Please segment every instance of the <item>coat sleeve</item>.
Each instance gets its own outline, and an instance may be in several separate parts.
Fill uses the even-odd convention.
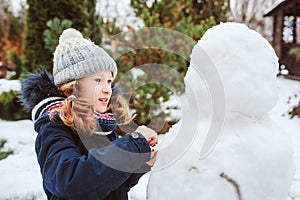
[[[127,181],[126,179],[126,191],[129,192],[131,188],[135,186],[139,181],[140,179],[145,173],[134,173],[133,174],[132,173],[128,179]]]
[[[104,198],[111,192],[115,190],[127,180],[133,172],[145,165],[150,158],[150,148],[145,138],[140,134],[138,138],[134,138],[129,135],[116,139],[109,145],[100,149],[91,149],[87,155],[82,155],[79,150],[78,146],[75,145],[72,134],[75,133],[70,133],[70,129],[62,124],[58,124],[54,122],[49,122],[42,126],[36,140],[36,151],[42,174],[45,188],[54,195],[62,198],[81,199],[87,199],[96,197],[100,199]]]

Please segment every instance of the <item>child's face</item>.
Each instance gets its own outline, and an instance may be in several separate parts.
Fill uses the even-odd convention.
[[[113,78],[112,73],[110,70],[106,70],[99,73],[96,73],[85,77],[81,79],[82,85],[82,89],[81,94],[83,99],[84,98],[89,104],[94,105],[94,108],[97,112],[102,113],[106,111],[111,97],[112,91],[111,85],[113,81]]]

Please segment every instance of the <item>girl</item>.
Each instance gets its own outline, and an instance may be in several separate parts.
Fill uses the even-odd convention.
[[[81,33],[74,29],[66,29],[59,38],[59,43],[54,53],[53,76],[48,75],[45,71],[41,71],[36,74],[32,74],[23,82],[22,99],[27,109],[32,110],[32,118],[34,122],[34,129],[38,134],[36,139],[35,148],[43,179],[43,186],[48,199],[89,199],[93,200],[102,199],[110,199],[119,200],[128,199],[127,192],[138,182],[139,178],[153,166],[156,158],[157,151],[151,151],[150,146],[154,146],[157,142],[157,134],[153,130],[143,126],[137,128],[135,132],[126,135],[122,137],[117,137],[116,128],[117,123],[127,123],[132,119],[128,113],[128,108],[120,96],[112,87],[112,83],[117,73],[116,63],[103,49],[82,37]],[[109,109],[115,114],[108,113]]]

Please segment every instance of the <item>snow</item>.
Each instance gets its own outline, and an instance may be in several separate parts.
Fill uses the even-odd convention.
[[[29,120],[24,120],[16,122],[9,122],[0,120],[0,125],[0,139],[6,139],[7,141],[4,147],[3,151],[10,149],[14,150],[14,154],[9,156],[5,159],[0,161],[1,180],[0,183],[0,199],[7,199],[21,197],[25,199],[33,199],[32,197],[36,197],[35,199],[46,199],[44,193],[42,189],[42,179],[40,174],[39,167],[34,150],[34,143],[36,134],[33,130],[32,126],[32,122]]]
[[[264,11],[264,14],[267,14],[274,9],[280,4],[284,2],[285,1],[287,0],[279,0],[275,2],[271,7]]]
[[[267,41],[257,33],[249,29],[245,25],[234,23],[224,23],[209,29],[194,48],[191,57],[191,64],[185,79],[186,84],[193,87],[187,87],[186,94],[182,96],[182,107],[183,117],[181,121],[169,131],[159,150],[158,158],[150,177],[147,191],[149,199],[213,199],[238,199],[239,192],[242,199],[280,200],[288,198],[294,175],[294,167],[292,143],[288,133],[289,129],[282,127],[270,117],[269,112],[276,105],[277,99],[276,73],[278,66],[278,61],[273,49]],[[239,191],[233,185],[221,177],[222,172],[237,182]],[[196,126],[196,136],[192,138],[188,131],[187,126]],[[174,143],[185,152],[179,157],[175,155]],[[219,119],[222,127],[212,132],[208,132],[217,125],[209,126]],[[190,147],[182,148],[184,140],[191,140]],[[185,125],[190,121],[183,122],[186,115],[192,115],[190,125]],[[197,99],[197,104],[185,105],[192,98]],[[289,195],[296,196],[297,190],[295,184]],[[217,88],[212,86],[219,84],[218,77],[221,81],[223,88]],[[194,82],[197,77],[204,77],[202,81]],[[213,119],[214,113],[218,113],[219,118]],[[193,116],[199,103],[199,112]],[[225,109],[224,117],[219,109]],[[221,105],[225,102],[218,110],[215,105]],[[169,158],[178,159],[173,163]],[[177,140],[177,136],[183,138],[181,141]],[[296,134],[297,126],[292,134]],[[181,188],[175,192],[174,188]],[[192,122],[193,118],[199,119]],[[172,177],[172,181],[168,180]]]
[[[22,9],[21,4],[25,4],[26,2],[26,0],[13,0],[9,2],[11,6],[11,8],[14,14],[17,16],[18,14],[21,10]]]
[[[296,81],[279,78],[278,81],[279,81],[278,88],[279,92],[279,97],[276,106],[272,109],[270,113],[270,117],[276,122],[278,126],[286,132],[291,139],[294,150],[293,156],[295,164],[296,169],[291,188],[289,196],[294,200],[300,200],[300,136],[299,132],[300,124],[300,120],[297,116],[290,120],[290,116],[288,113],[292,110],[293,106],[299,104],[300,100],[300,82]]]
[[[180,97],[182,119],[164,136],[159,136],[159,153],[157,162],[151,173],[147,173],[129,193],[131,200],[158,199],[206,199],[210,200],[219,199],[237,199],[237,193],[235,187],[219,175],[223,172],[237,182],[243,199],[272,200],[300,200],[300,120],[297,116],[291,120],[288,112],[300,101],[300,82],[275,77],[276,70],[276,57],[268,43],[259,35],[242,25],[227,23],[210,29],[198,44],[193,53],[197,52],[197,48],[201,47],[209,56],[200,63],[205,67],[217,70],[218,74],[211,74],[210,71],[200,70],[190,67],[185,79],[187,86],[186,94]],[[30,120],[11,122],[0,120],[0,139],[6,139],[5,150],[14,149],[14,154],[0,161],[1,178],[0,183],[0,199],[29,199],[33,196],[37,199],[46,199],[42,186],[42,179],[34,150],[35,134]],[[225,109],[224,118],[217,118],[222,126],[222,135],[215,137],[216,141],[211,143],[207,150],[210,154],[201,154],[204,146],[203,139],[207,139],[210,135],[201,134],[210,130],[213,117],[212,111],[216,105],[227,105],[218,109]],[[200,120],[199,126],[194,127],[198,135],[191,135],[187,132],[182,141],[178,143],[178,138],[182,138],[181,131],[190,129],[195,124],[181,123],[187,120]],[[218,82],[217,77],[223,84],[224,90],[214,91]],[[199,113],[194,119],[186,114],[187,109],[193,109],[190,114]],[[2,83],[0,88],[15,88],[5,84],[9,82]],[[215,94],[225,98],[214,101]],[[186,105],[196,98],[196,104]],[[173,145],[175,153],[167,150]],[[178,155],[176,148],[182,150],[182,154]],[[192,54],[192,65],[197,66],[193,61],[195,58]],[[224,99],[227,104],[221,104]],[[222,114],[219,110],[213,111]],[[174,98],[171,102],[178,101]]]
[[[20,91],[21,89],[21,84],[19,80],[14,80],[0,79],[0,95],[4,92],[8,92],[13,90],[14,91]]]
[[[136,29],[140,28],[144,26],[144,24],[142,20],[136,17],[132,7],[130,7],[130,0],[100,0],[102,1],[97,1],[96,10],[96,11],[100,16],[104,17],[105,20],[112,21],[115,19],[116,25],[121,28],[122,28],[123,31],[127,31],[129,26],[132,28]]]
[[[273,108],[276,102],[277,95],[275,82],[278,65],[278,60],[273,49],[267,40],[263,39],[257,32],[251,31],[244,25],[238,25],[234,23],[227,23],[215,27],[209,30],[198,43],[213,61],[216,68],[221,76],[227,99],[226,100],[227,104],[226,106],[232,113],[237,111],[251,116],[264,114]],[[259,58],[262,54],[264,58]]]
[[[29,120],[24,120],[16,122],[9,122],[0,120],[0,138],[4,138],[9,141],[5,145],[5,149],[13,149],[15,153],[4,160],[0,161],[0,169],[1,173],[0,186],[0,199],[21,197],[25,199],[30,199],[33,195],[39,198],[35,199],[46,199],[42,187],[42,181],[34,150],[34,142],[36,134],[32,128],[32,122]],[[279,78],[277,80],[279,92],[279,98],[277,104],[270,113],[271,118],[275,121],[278,126],[287,132],[292,139],[294,150],[294,159],[296,168],[300,169],[300,136],[299,132],[300,124],[300,119],[296,117],[290,120],[288,113],[295,104],[299,102],[300,98],[300,82]],[[132,200],[142,200],[146,199],[146,188],[150,174],[148,173],[140,179],[138,185],[131,190],[129,194]],[[300,170],[297,170],[293,182],[290,192],[290,196],[294,197],[294,200],[300,200]],[[212,174],[211,172],[205,176],[203,176],[201,182],[208,185],[213,182],[220,182],[217,172],[214,176],[215,180],[207,178]],[[194,174],[197,178],[199,169],[190,167],[190,173]],[[207,190],[219,191],[215,187]],[[160,136],[161,142],[166,137]],[[175,191],[173,186],[170,186],[170,190]],[[173,176],[166,179],[168,180],[173,180]],[[180,189],[184,184],[180,183],[178,187],[180,186]],[[156,187],[162,187],[161,183]],[[298,93],[298,97],[294,96]],[[175,177],[179,175],[175,173]],[[169,185],[171,181],[169,181],[167,185]],[[193,184],[197,184],[194,180]]]

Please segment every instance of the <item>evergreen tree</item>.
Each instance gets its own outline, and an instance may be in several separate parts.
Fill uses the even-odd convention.
[[[49,52],[54,52],[56,47],[58,44],[58,39],[60,35],[63,31],[64,30],[71,27],[72,23],[70,20],[61,20],[57,18],[52,19],[54,20],[49,20],[47,23],[47,28],[44,32],[43,37],[44,35],[45,48],[49,50],[51,51]]]
[[[50,1],[46,0],[27,0],[28,9],[26,14],[25,33],[25,42],[23,54],[23,65],[26,71],[34,71],[41,66],[46,67],[50,72],[52,68],[52,58],[53,53],[49,49],[45,48],[44,36],[44,32],[47,28],[47,22],[56,18],[63,20],[70,20],[72,23],[72,27],[77,29],[80,31],[84,31],[84,28],[91,27],[90,23],[91,17],[95,15],[95,10],[92,9],[93,5],[95,5],[95,1],[79,0],[71,0],[67,1],[61,0]]]
[[[103,23],[103,22],[102,18],[96,15],[96,0],[84,0],[84,5],[87,11],[88,17],[87,15],[87,20],[88,22],[85,28],[84,27],[83,35],[91,39],[96,44],[100,44],[102,41],[102,33],[101,26]]]
[[[218,24],[221,22],[225,22],[228,20],[230,13],[230,0],[194,0],[194,5],[197,4],[199,9],[199,12],[198,12],[202,19],[208,18],[212,16],[213,16],[217,24]]]
[[[230,0],[189,0],[177,1],[173,0],[155,1],[150,6],[147,1],[141,0],[131,0],[131,5],[134,9],[136,15],[142,19],[147,27],[162,27],[171,29],[179,31],[197,40],[203,35],[205,31],[213,25],[218,24],[221,22],[226,22],[230,13]]]
[[[220,0],[216,1],[208,0],[188,0],[178,1],[174,0],[154,1],[150,6],[148,1],[140,0],[131,0],[131,4],[137,17],[142,19],[146,27],[156,27],[165,28],[180,32],[198,41],[206,30],[222,21],[226,23],[229,10],[229,0]],[[142,49],[134,51],[122,56],[117,60],[119,68],[119,72],[120,77],[133,67],[149,63],[157,63],[166,65],[176,70],[182,76],[174,79],[172,84],[175,88],[176,95],[184,92],[184,87],[183,78],[187,70],[189,63],[187,58],[196,42],[192,44],[186,41],[178,39],[170,40],[170,38],[164,38],[164,34],[155,35],[151,35],[151,29],[144,28],[142,35],[134,34],[128,43],[140,44],[136,46],[141,46],[149,40],[153,40],[152,43],[157,45],[150,48]],[[158,83],[144,84],[136,90],[130,92],[131,97],[130,102],[131,108],[135,110],[137,116],[134,121],[138,124],[147,124],[151,123],[152,127],[157,131],[164,132],[164,127],[161,131],[162,124],[175,123],[171,122],[165,123],[166,115],[164,111],[158,114],[157,111],[160,110],[159,104],[169,100],[170,95],[174,92]],[[164,49],[169,49],[175,45],[184,50],[185,54],[185,59],[174,52],[165,51]],[[156,74],[166,79],[169,79],[167,71],[163,77],[164,69],[159,69]],[[158,108],[155,112],[150,112],[154,105]],[[135,83],[128,81],[127,88]],[[158,67],[154,65],[149,65],[149,67]],[[147,77],[142,78],[147,79]]]

